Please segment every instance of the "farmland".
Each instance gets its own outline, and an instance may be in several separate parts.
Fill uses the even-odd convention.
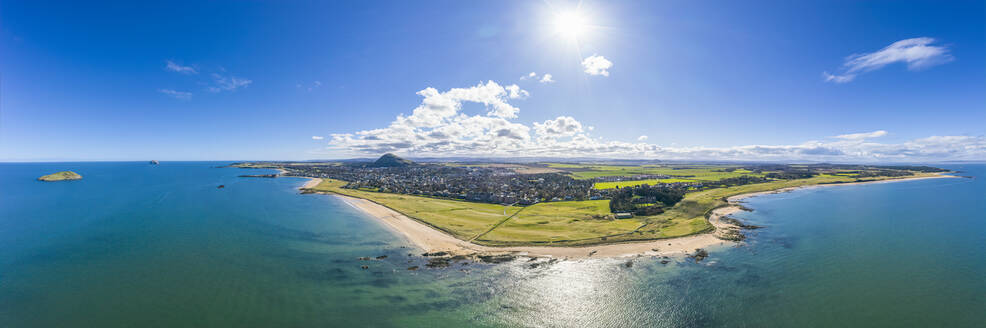
[[[764,176],[765,172],[754,172],[737,165],[676,165],[672,164],[662,165],[623,166],[617,165],[588,165],[557,163],[547,163],[548,167],[560,170],[569,173],[574,179],[614,179],[620,177],[631,178],[635,176],[645,176],[654,175],[667,176],[667,178],[653,179],[619,179],[622,181],[604,181],[595,183],[594,188],[599,189],[608,189],[646,184],[653,185],[661,183],[675,183],[708,182],[743,176],[753,176],[760,177]]]

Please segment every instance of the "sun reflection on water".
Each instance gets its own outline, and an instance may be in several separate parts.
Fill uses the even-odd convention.
[[[640,274],[634,274],[634,270],[651,271],[650,267],[637,268],[627,267],[625,259],[596,259],[576,261],[560,261],[544,269],[531,269],[528,263],[511,264],[505,273],[516,278],[504,282],[500,308],[494,320],[507,326],[558,327],[616,327],[639,326],[643,324],[658,324],[653,319],[667,317],[667,314],[654,313],[654,309],[640,304],[640,299],[647,296],[640,294]],[[661,293],[652,289],[649,293]],[[640,320],[651,321],[646,323]]]

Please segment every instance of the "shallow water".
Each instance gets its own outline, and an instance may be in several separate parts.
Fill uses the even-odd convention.
[[[651,258],[637,258],[629,269],[623,260],[564,261],[535,268],[526,259],[502,265],[458,264],[446,269],[428,269],[405,240],[331,196],[297,194],[302,178],[236,178],[241,174],[268,172],[215,167],[226,163],[166,162],[156,166],[133,163],[0,163],[0,327],[153,327],[194,326],[283,327],[335,326],[454,327],[469,326],[732,327],[928,326],[977,327],[986,321],[986,187],[986,165],[953,166],[976,179],[940,179],[807,189],[745,200],[753,210],[736,216],[767,228],[754,231],[744,246],[718,250],[699,265],[678,257],[666,266]],[[52,183],[35,182],[37,176],[67,169],[83,174],[84,180]],[[357,257],[387,255],[383,260],[359,261]]]

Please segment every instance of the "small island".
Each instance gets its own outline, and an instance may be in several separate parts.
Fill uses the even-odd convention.
[[[78,180],[82,179],[82,176],[72,171],[63,171],[51,174],[40,177],[36,180],[50,182],[55,181],[74,180]]]

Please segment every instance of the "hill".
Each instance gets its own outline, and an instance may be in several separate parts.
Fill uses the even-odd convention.
[[[414,162],[400,157],[390,153],[386,153],[374,162],[371,166],[374,167],[403,167],[415,165]]]

